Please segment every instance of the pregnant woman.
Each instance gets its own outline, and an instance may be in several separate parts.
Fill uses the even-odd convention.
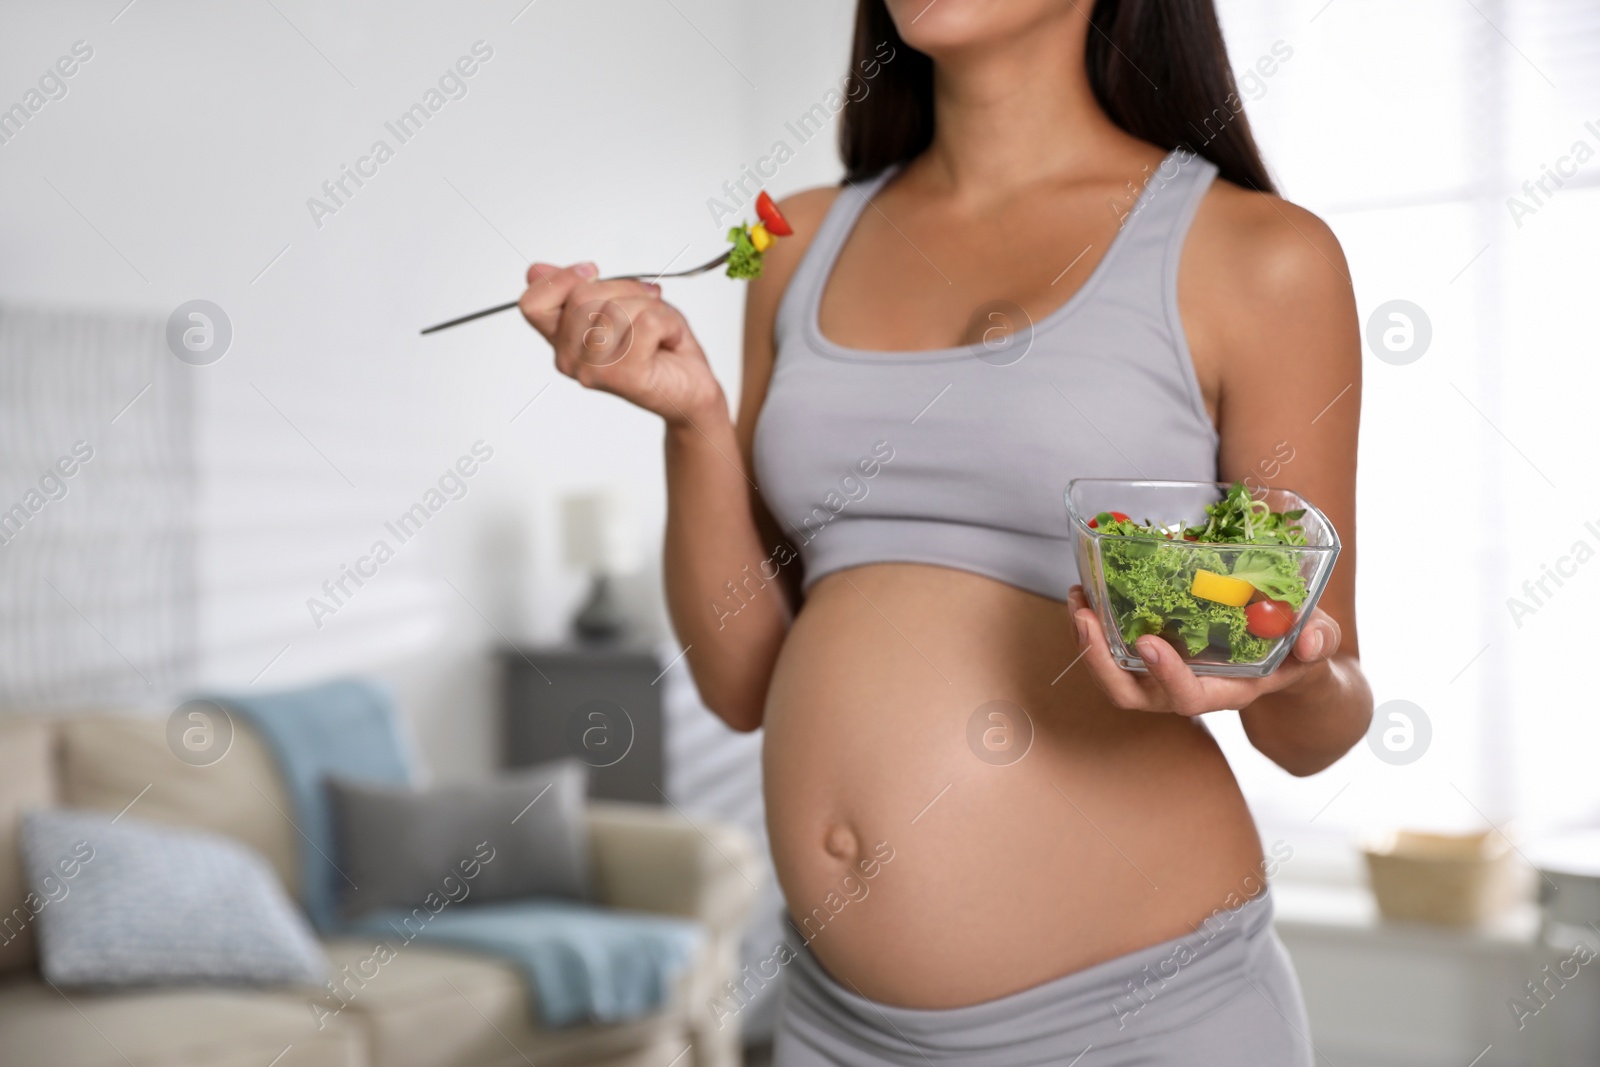
[[[1272,930],[1264,878],[1285,856],[1265,854],[1238,784],[1201,716],[1237,708],[1251,744],[1292,775],[1323,770],[1365,733],[1372,699],[1358,664],[1353,607],[1359,329],[1345,261],[1327,226],[1277,196],[1246,125],[1210,0],[861,0],[854,46],[857,78],[841,122],[846,181],[781,204],[796,234],[776,244],[748,294],[741,396],[734,416],[687,321],[651,284],[598,281],[594,264],[532,266],[521,310],[554,347],[558,370],[655,413],[665,421],[667,595],[702,699],[735,730],[765,729],[765,791],[773,858],[802,949],[791,959],[775,1054],[779,1067],[825,1064],[1311,1064],[1310,1039],[1295,976]],[[1149,673],[1120,671],[1079,587],[1061,493],[1080,475],[1284,483],[1320,505],[1342,533],[1346,551],[1289,661],[1264,680],[1197,678],[1160,636],[1138,640]],[[972,721],[1031,741],[1000,756],[967,738]]]

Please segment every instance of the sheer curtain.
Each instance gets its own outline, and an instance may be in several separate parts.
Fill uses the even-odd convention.
[[[1414,337],[1432,333],[1426,349],[1410,362],[1364,353],[1363,437],[1360,458],[1358,607],[1363,657],[1394,745],[1364,745],[1312,780],[1292,780],[1249,749],[1234,720],[1216,726],[1268,835],[1341,839],[1357,829],[1396,824],[1467,830],[1517,819],[1525,829],[1600,822],[1600,778],[1589,767],[1600,746],[1600,704],[1587,677],[1595,603],[1600,600],[1600,476],[1594,472],[1593,399],[1600,394],[1594,321],[1600,278],[1593,241],[1600,235],[1600,6],[1589,0],[1329,0],[1218,0],[1251,123],[1285,195],[1327,219],[1346,248],[1364,328],[1394,300],[1408,301]],[[1423,712],[1394,720],[1390,701],[1408,701]]]
[[[157,706],[192,681],[196,655],[195,474],[191,369],[168,352],[162,319],[118,313],[47,309],[0,305],[0,708],[33,709],[121,704]]]

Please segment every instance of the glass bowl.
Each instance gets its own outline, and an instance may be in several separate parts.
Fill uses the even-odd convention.
[[[1296,492],[1264,487],[1249,494],[1274,512],[1303,512],[1296,522],[1307,544],[1215,544],[1183,540],[1180,528],[1205,525],[1206,507],[1221,500],[1231,487],[1225,483],[1077,478],[1069,484],[1065,493],[1081,584],[1107,636],[1114,659],[1124,669],[1144,672],[1147,666],[1134,645],[1138,637],[1154,632],[1174,646],[1196,674],[1262,678],[1275,670],[1289,653],[1322,593],[1340,550],[1338,535],[1325,515]],[[1173,536],[1104,533],[1090,523],[1105,512],[1119,512],[1137,522],[1169,528]]]

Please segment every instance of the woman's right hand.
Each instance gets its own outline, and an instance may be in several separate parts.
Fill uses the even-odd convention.
[[[661,299],[659,286],[637,281],[595,281],[599,271],[591,262],[565,268],[535,262],[527,272],[528,286],[518,304],[523,315],[553,346],[557,369],[586,387],[607,391],[661,416],[670,424],[687,425],[728,413],[725,398],[705,356],[681,312]]]

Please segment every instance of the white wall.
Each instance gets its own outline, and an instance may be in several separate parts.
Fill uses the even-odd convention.
[[[460,777],[491,763],[493,686],[485,650],[501,638],[555,639],[580,586],[560,565],[553,514],[560,493],[573,487],[616,486],[632,500],[644,557],[653,561],[663,510],[658,421],[553,374],[547,348],[513,314],[423,339],[419,326],[516,295],[528,260],[597,260],[603,269],[639,270],[700,261],[721,245],[704,203],[755,154],[756,129],[796,98],[810,104],[822,86],[780,91],[766,64],[795,65],[795,46],[752,48],[765,21],[784,33],[815,26],[809,17],[722,0],[446,5],[362,3],[333,6],[278,0],[271,4],[137,3],[130,7],[0,5],[0,106],[8,106],[78,40],[94,54],[0,152],[0,299],[62,306],[121,307],[164,317],[180,302],[202,296],[225,308],[235,334],[222,361],[193,369],[201,470],[201,684],[276,686],[351,670],[375,671],[395,682],[437,772]],[[305,602],[385,533],[382,524],[412,504],[478,439],[496,450],[468,487],[319,630]],[[731,390],[737,382],[741,289],[719,274],[671,285]],[[407,144],[384,129],[479,40],[494,54]],[[314,223],[305,201],[383,137],[396,151],[335,215]],[[832,158],[816,145],[773,188]]]
[[[786,126],[837,90],[847,64],[853,0],[804,5],[706,0],[451,5],[316,5],[297,0],[227,7],[142,0],[119,14],[0,5],[0,107],[7,106],[79,39],[94,55],[0,153],[0,301],[133,310],[161,319],[196,296],[221,304],[234,325],[232,348],[216,364],[177,368],[193,388],[200,499],[200,686],[270,688],[360,670],[393,683],[430,769],[444,779],[478,775],[495,763],[496,685],[489,650],[504,638],[557,640],[583,583],[561,566],[556,517],[563,491],[611,486],[628,497],[645,568],[630,594],[663,637],[656,556],[664,510],[658,421],[554,374],[547,347],[513,313],[423,339],[417,328],[518,294],[527,262],[596,260],[606,272],[687,266],[717,253],[723,238],[706,205],[782,139],[794,155],[767,184],[776,197],[839,178],[832,129],[803,142]],[[680,768],[667,785],[689,810],[762,829],[756,739],[731,736],[697,706],[679,668],[670,700],[676,754],[689,744],[707,775]],[[495,454],[396,556],[317,628],[305,602],[380,539],[399,544],[384,525],[416,502],[479,439]],[[743,288],[718,274],[668,284],[667,296],[687,311],[731,398],[738,389]],[[384,129],[480,39],[494,54],[407,144]],[[317,226],[305,201],[383,138],[395,155]],[[771,890],[750,946],[764,956],[781,933]],[[96,619],[120,643],[137,617]],[[770,1025],[770,1002],[741,1020],[754,1033]]]

